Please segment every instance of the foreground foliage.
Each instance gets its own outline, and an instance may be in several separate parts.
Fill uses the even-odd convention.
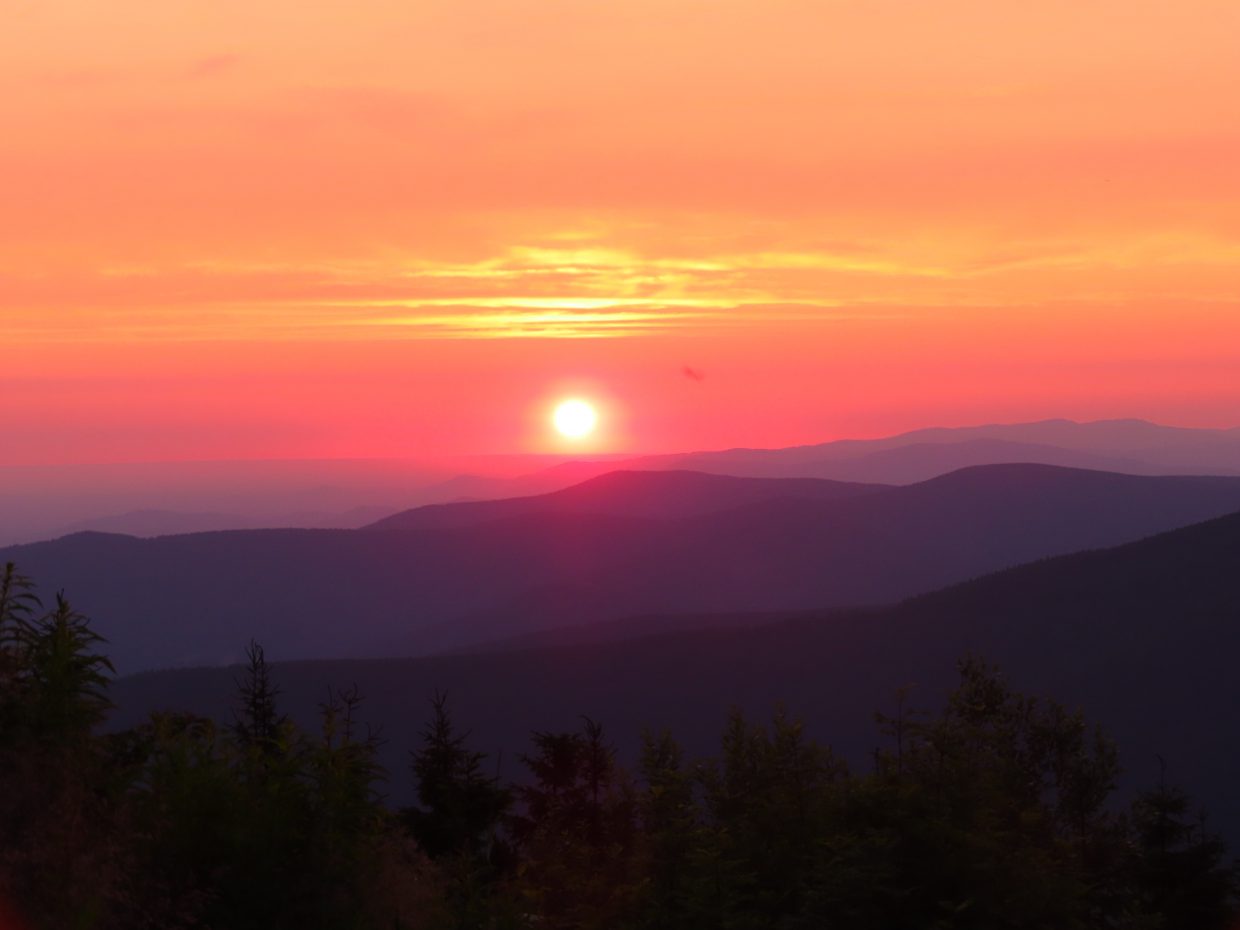
[[[231,727],[187,714],[160,713],[132,731],[103,734],[110,667],[89,624],[59,595],[49,611],[11,564],[0,579],[0,925],[39,928],[479,928],[755,930],[759,928],[1112,928],[1222,930],[1232,917],[1237,874],[1182,790],[1162,782],[1123,810],[1115,801],[1117,749],[1077,712],[1014,692],[995,670],[972,658],[961,662],[959,685],[936,716],[910,713],[901,694],[896,716],[877,718],[885,744],[866,773],[854,773],[782,710],[765,726],[731,714],[714,758],[688,761],[670,733],[647,734],[636,774],[622,769],[599,724],[587,718],[575,733],[534,732],[520,782],[502,785],[454,724],[446,695],[436,694],[408,773],[383,773],[376,763],[377,738],[360,723],[361,699],[355,689],[325,694],[317,732],[303,732],[279,713],[279,688],[260,646],[250,644]],[[392,812],[378,793],[388,777],[413,778],[418,805]]]

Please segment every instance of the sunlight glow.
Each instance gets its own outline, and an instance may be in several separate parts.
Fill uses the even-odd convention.
[[[561,402],[556,408],[553,415],[553,422],[557,431],[566,438],[575,439],[584,438],[593,432],[598,422],[598,415],[593,406],[587,402],[579,399],[571,399]]]

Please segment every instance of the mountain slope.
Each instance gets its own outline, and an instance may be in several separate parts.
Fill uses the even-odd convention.
[[[402,758],[425,717],[425,699],[437,689],[450,691],[457,719],[473,731],[472,744],[508,759],[525,748],[529,729],[575,728],[582,713],[603,722],[625,755],[633,759],[641,727],[670,726],[692,752],[712,751],[730,705],[763,716],[779,701],[808,720],[810,731],[862,766],[877,740],[871,712],[893,709],[897,689],[913,684],[912,704],[930,708],[951,685],[955,660],[970,651],[998,663],[1018,687],[1081,706],[1119,742],[1128,787],[1150,785],[1159,776],[1155,753],[1167,759],[1169,779],[1185,783],[1211,811],[1213,824],[1240,840],[1240,747],[1230,737],[1232,712],[1240,703],[1240,680],[1233,667],[1240,644],[1240,514],[1111,549],[1080,553],[1023,566],[880,610],[817,612],[749,619],[763,626],[657,635],[636,639],[399,660],[289,662],[277,669],[288,707],[307,721],[326,684],[356,682],[367,696],[365,715],[388,736],[393,797],[408,798]],[[117,682],[121,724],[134,721],[151,708],[180,706],[211,714],[225,714],[233,684],[228,670],[203,669],[145,674]]]
[[[13,560],[42,583],[64,588],[79,609],[94,617],[122,670],[231,661],[253,635],[287,658],[416,654],[517,635],[532,630],[654,613],[782,610],[885,603],[1036,558],[1124,542],[1240,508],[1240,480],[1221,478],[1147,478],[1035,466],[994,466],[966,470],[923,483],[831,501],[787,495],[716,512],[662,521],[635,515],[533,511],[473,525],[388,531],[279,530],[212,533],[145,539],[91,533],[0,551],[0,561]],[[696,475],[675,479],[714,488],[718,482]],[[659,484],[661,476],[631,475],[624,482]]]
[[[786,499],[830,501],[863,496],[884,489],[881,485],[845,483],[808,478],[783,480],[710,475],[681,471],[640,472],[621,470],[594,477],[563,490],[536,496],[424,506],[391,516],[365,527],[372,530],[445,529],[534,514],[590,514],[634,516],[646,518],[675,519],[711,513],[769,500]]]
[[[391,460],[209,462],[84,466],[0,467],[0,545],[50,539],[74,529],[151,535],[225,528],[217,514],[230,514],[228,529],[281,526],[355,527],[364,521],[348,511],[372,507],[391,513],[417,505],[547,494],[615,470],[689,470],[726,475],[775,478],[802,477],[869,483],[909,484],[973,465],[1025,462],[1141,474],[1240,474],[1240,430],[1187,429],[1161,426],[1136,419],[1085,423],[1051,420],[1032,423],[925,429],[880,439],[846,440],[780,449],[741,449],[639,457],[613,456],[579,461],[553,456],[486,456],[453,463],[453,469],[481,470],[451,477],[446,464]],[[192,516],[186,522],[130,516],[130,511],[182,511]]]
[[[930,428],[872,440],[845,440],[781,449],[736,449],[640,458],[625,464],[631,469],[678,468],[714,473],[769,477],[815,477],[834,480],[905,484],[925,480],[959,468],[986,464],[1035,463],[1153,475],[1178,474],[1240,474],[1240,430],[1189,429],[1163,426],[1140,420],[1114,420],[1083,423],[1060,419],[1016,424],[992,424],[972,427]]]

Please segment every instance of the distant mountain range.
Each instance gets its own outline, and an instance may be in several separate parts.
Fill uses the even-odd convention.
[[[1210,811],[1210,824],[1240,841],[1240,747],[1232,737],[1232,714],[1240,701],[1235,659],[1240,650],[1240,513],[1115,548],[1073,554],[1008,570],[882,609],[693,618],[692,624],[716,627],[613,641],[588,639],[574,643],[409,659],[283,663],[276,668],[287,708],[308,723],[327,686],[356,683],[367,696],[364,717],[383,728],[393,799],[409,800],[406,754],[426,716],[426,701],[435,689],[446,690],[474,748],[501,755],[505,775],[516,775],[515,754],[526,749],[529,729],[574,729],[581,713],[603,722],[624,756],[632,760],[642,726],[669,726],[692,753],[712,751],[730,705],[761,718],[779,701],[808,721],[810,735],[830,742],[856,765],[865,766],[869,750],[879,742],[871,713],[895,710],[897,689],[912,684],[911,705],[932,709],[954,681],[954,661],[969,652],[997,662],[1017,687],[1081,707],[1120,743],[1126,788],[1151,786],[1159,776],[1158,754],[1166,761],[1168,778],[1187,787]],[[137,675],[117,682],[118,725],[134,722],[151,709],[177,707],[227,718],[233,687],[231,669],[197,669]],[[964,485],[979,475],[994,484],[1002,475],[985,471],[953,476],[948,484]],[[638,633],[658,626],[647,620]]]
[[[363,506],[340,512],[292,512],[275,515],[263,515],[211,512],[199,513],[154,509],[142,509],[109,516],[85,520],[52,531],[53,538],[84,532],[96,532],[148,537],[240,529],[257,529],[275,526],[301,528],[355,528],[366,525],[391,513],[392,508],[379,506]]]
[[[1034,559],[1117,544],[1240,509],[1240,478],[1132,476],[1034,465],[972,467],[907,487],[870,487],[809,480],[727,478],[674,472],[620,472],[528,500],[418,509],[359,530],[267,530],[221,532],[145,539],[90,533],[0,551],[0,561],[13,560],[44,585],[64,588],[77,607],[93,617],[121,671],[233,661],[252,636],[285,659],[423,654],[547,629],[652,614],[786,610],[883,604]]]
[[[846,440],[780,449],[745,449],[634,457],[613,456],[574,461],[555,456],[490,456],[457,465],[486,471],[446,477],[440,465],[401,460],[272,461],[0,468],[0,545],[42,540],[86,530],[143,536],[264,527],[316,527],[353,528],[403,509],[426,504],[532,496],[559,490],[615,470],[685,470],[744,477],[802,477],[874,484],[911,484],[966,467],[991,464],[1033,463],[1146,475],[1191,474],[1240,475],[1240,431],[1166,427],[1139,420],[1115,420],[1086,423],[1052,420],[1031,423],[924,429],[882,439]]]
[[[1056,419],[1029,423],[922,429],[879,439],[845,440],[777,449],[736,449],[566,462],[514,477],[463,475],[418,491],[417,500],[422,503],[495,499],[549,493],[615,470],[684,470],[743,477],[787,478],[796,477],[877,484],[914,484],[966,467],[995,464],[1041,464],[1142,475],[1240,475],[1240,429],[1203,429],[1168,427],[1137,419],[1080,422]]]
[[[456,479],[452,490],[460,497],[494,497],[543,492],[620,467],[633,470],[674,469],[753,477],[809,477],[865,483],[912,484],[972,465],[1031,463],[1149,475],[1191,474],[1240,475],[1240,429],[1217,430],[1167,427],[1140,420],[1113,420],[1084,423],[1058,419],[1027,423],[924,429],[879,439],[838,441],[778,449],[737,449],[632,458],[623,462],[571,463],[512,480]]]
[[[700,516],[781,499],[813,501],[837,501],[864,496],[886,489],[881,485],[837,482],[819,479],[797,479],[741,478],[682,471],[645,472],[624,470],[597,476],[557,492],[523,497],[424,506],[387,517],[365,528],[378,531],[425,529],[446,529],[527,516],[552,516],[572,514],[604,515],[669,520]]]
[[[422,489],[449,476],[439,469],[406,460],[301,460],[275,460],[0,466],[0,546],[45,540],[77,531],[89,530],[149,535],[274,526],[356,526],[402,509]]]

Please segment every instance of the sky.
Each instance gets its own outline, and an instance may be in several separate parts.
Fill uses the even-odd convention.
[[[941,425],[1067,417],[1143,417],[1188,426],[1240,426],[1240,5],[1231,0],[1038,0],[314,0],[0,0],[0,465],[219,459],[413,456],[529,452],[644,452],[807,443]],[[588,397],[600,408],[599,432],[574,447],[549,429],[551,407],[564,396]]]

